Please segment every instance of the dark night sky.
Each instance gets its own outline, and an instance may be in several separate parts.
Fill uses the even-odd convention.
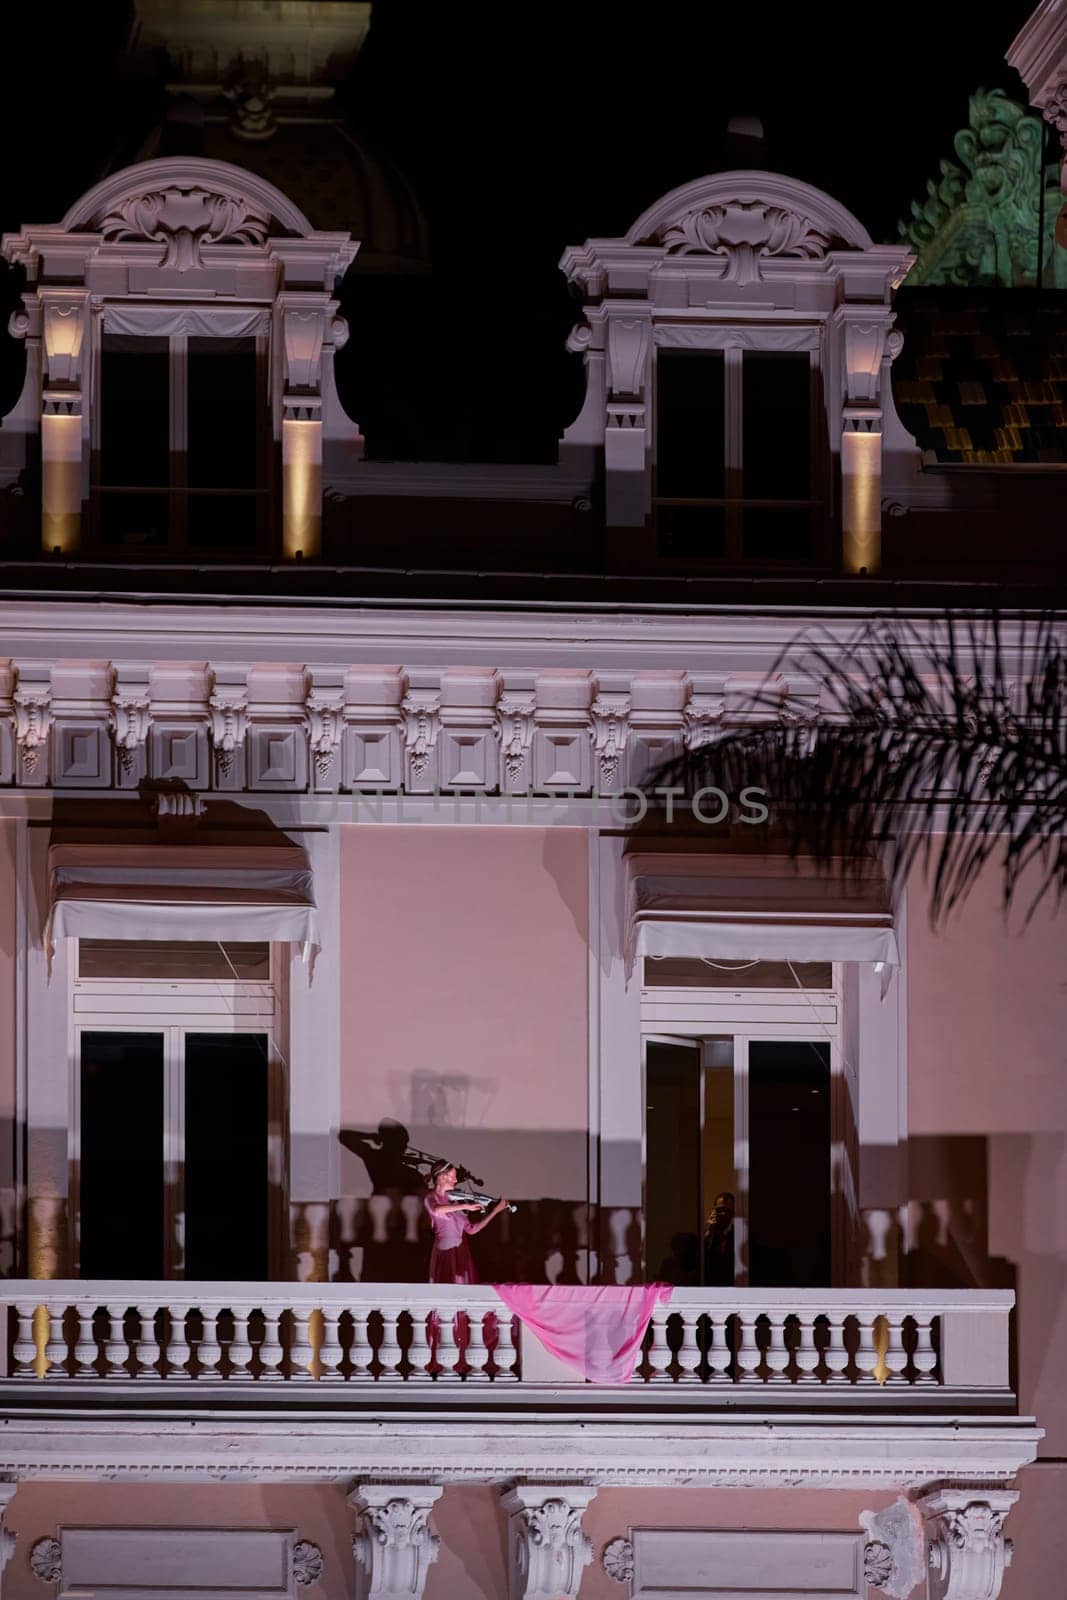
[[[558,344],[572,314],[555,265],[563,247],[593,234],[619,233],[663,191],[725,164],[724,130],[731,114],[762,116],[767,134],[767,165],[823,187],[856,212],[875,237],[889,238],[966,119],[968,92],[998,84],[1024,97],[1003,53],[1033,8],[1031,0],[967,7],[958,0],[913,0],[875,6],[831,0],[789,5],[651,0],[642,6],[572,3],[421,4],[376,0],[372,30],[349,90],[352,119],[370,143],[405,169],[430,218],[435,281],[420,314],[422,359],[455,373],[457,352],[467,352],[470,396],[454,395],[456,414],[483,409],[486,348],[513,338],[508,286],[521,287],[531,407],[569,371]],[[36,5],[6,19],[0,112],[6,156],[0,224],[55,220],[128,142],[143,107],[119,69],[130,8],[103,0],[95,5]],[[476,442],[479,425],[459,423],[448,453],[507,454],[515,441]],[[408,394],[425,386],[415,355],[394,348],[391,367],[405,369]],[[374,404],[374,376],[356,394],[363,411]],[[364,367],[377,367],[374,342],[363,336]],[[403,307],[382,304],[383,319]]]

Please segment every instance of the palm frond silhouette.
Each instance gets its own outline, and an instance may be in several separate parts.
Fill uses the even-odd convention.
[[[1000,865],[1004,908],[1015,905],[1025,878],[1027,919],[1049,893],[1057,900],[1067,891],[1067,624],[1060,614],[949,613],[931,618],[891,616],[869,620],[844,644],[827,630],[807,630],[783,651],[736,725],[724,727],[706,743],[660,768],[649,787],[673,785],[690,794],[709,784],[735,796],[748,785],[765,789],[774,820],[793,850],[848,871],[878,849],[894,887],[919,863],[931,886],[931,918],[941,920],[964,899],[990,861]],[[781,684],[799,673],[818,687],[818,708],[798,712],[783,704]]]

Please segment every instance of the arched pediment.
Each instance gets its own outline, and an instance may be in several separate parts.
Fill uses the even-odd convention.
[[[228,242],[262,246],[270,236],[285,235],[308,238],[316,232],[304,214],[276,187],[242,168],[220,161],[191,158],[161,158],[140,163],[110,175],[82,196],[67,213],[61,225],[62,231],[99,233],[110,241],[146,239],[166,242],[171,265],[187,265],[183,258],[204,243]]]
[[[874,243],[862,224],[845,208],[817,188],[783,175],[755,170],[735,170],[704,177],[675,189],[656,202],[637,219],[625,236],[628,245],[660,245],[670,254],[730,254],[750,252],[755,255],[818,258],[835,249],[870,250]]]

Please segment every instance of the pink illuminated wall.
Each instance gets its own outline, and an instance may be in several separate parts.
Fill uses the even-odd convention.
[[[12,819],[0,819],[0,1273],[12,1272],[15,1228],[14,1123],[16,1104],[15,1020],[16,944],[16,832],[18,824]]]
[[[987,871],[960,913],[936,934],[928,927],[921,884],[909,888],[908,963],[908,1082],[912,1216],[911,1281],[1007,1286],[1016,1289],[1019,1407],[1046,1428],[1041,1463],[1023,1472],[1021,1500],[1008,1527],[1016,1539],[1016,1561],[1004,1580],[1003,1599],[1055,1592],[1063,1571],[1047,1507],[1067,1492],[1067,1273],[1067,911],[1057,916],[1051,903],[1037,912],[1026,931],[1018,915],[1006,926],[1000,910],[998,876]]]
[[[469,1165],[492,1190],[524,1203],[523,1224],[538,1235],[538,1249],[573,1250],[573,1214],[587,1199],[588,1001],[586,836],[578,829],[476,828],[411,825],[398,827],[348,826],[342,836],[342,1129],[371,1131],[384,1116],[404,1124],[415,1146]],[[372,1185],[358,1153],[342,1157],[341,1196],[367,1197]],[[489,1262],[519,1223],[503,1217],[477,1241],[479,1262]]]

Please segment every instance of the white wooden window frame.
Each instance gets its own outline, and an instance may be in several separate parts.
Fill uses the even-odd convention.
[[[703,1083],[712,1044],[730,1038],[733,1046],[733,1149],[735,1208],[735,1282],[739,1287],[748,1283],[745,1248],[748,1232],[749,1176],[749,1055],[752,1044],[801,1041],[828,1045],[831,1086],[831,1149],[830,1153],[831,1209],[831,1274],[834,1284],[846,1281],[850,1256],[851,1198],[856,1184],[842,1181],[850,1162],[847,1132],[848,1101],[841,1033],[841,1003],[844,963],[833,962],[830,989],[815,990],[754,989],[735,992],[727,989],[641,985],[642,1107],[647,1106],[647,1044],[697,1044],[700,1048],[701,1090],[701,1124],[703,1128]],[[648,1186],[647,1113],[642,1120],[642,1198],[646,1216]]]
[[[185,1035],[193,1033],[266,1035],[268,1042],[268,1127],[269,1225],[268,1258],[271,1278],[281,1278],[286,1251],[288,1118],[287,1061],[287,945],[271,944],[269,980],[85,979],[79,977],[78,940],[70,939],[68,943],[71,980],[68,1013],[69,1103],[68,1124],[68,1181],[71,1261],[76,1275],[80,1272],[81,1043],[83,1033],[158,1033],[163,1036],[164,1100],[163,1152],[164,1166],[164,1277],[180,1280],[184,1272]]]

